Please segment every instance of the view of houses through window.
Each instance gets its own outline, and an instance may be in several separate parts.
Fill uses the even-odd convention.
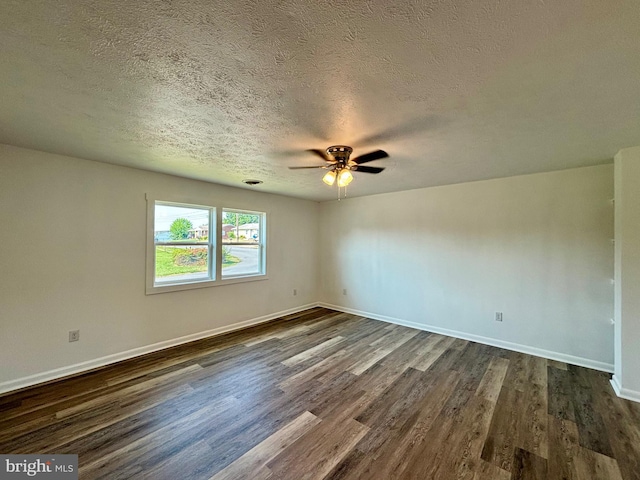
[[[179,204],[156,201],[154,211],[154,285],[166,285],[216,280],[216,264],[221,264],[221,278],[248,276],[264,274],[264,213],[227,209],[222,209],[221,222],[221,234],[222,244],[218,255],[216,255],[216,211],[214,207]]]
[[[259,274],[262,269],[261,263],[262,255],[261,227],[263,214],[224,209],[222,215],[222,250],[223,264],[222,277],[236,275]]]
[[[155,251],[155,281],[174,283],[213,279],[215,274],[213,242],[209,238],[209,230],[214,221],[215,209],[204,207],[195,207],[156,202],[155,209],[154,235]]]

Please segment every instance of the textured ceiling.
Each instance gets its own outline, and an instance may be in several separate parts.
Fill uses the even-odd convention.
[[[287,170],[288,165],[313,165],[319,162],[304,149],[340,144],[353,145],[356,155],[382,147],[391,157],[368,165],[388,167],[381,175],[356,174],[347,194],[354,196],[605,163],[621,148],[640,144],[640,5],[637,0],[391,1],[140,0],[129,2],[106,0],[4,0],[0,6],[0,142],[30,148],[243,187],[241,179],[256,178],[265,182],[254,189],[319,200],[335,198],[337,191],[321,183],[322,170]]]

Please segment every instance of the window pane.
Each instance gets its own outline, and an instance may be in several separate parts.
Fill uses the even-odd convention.
[[[156,204],[155,209],[154,236],[155,243],[162,242],[167,242],[184,241],[188,242],[201,241],[207,241],[209,234],[209,209],[193,208],[169,205]]]
[[[260,239],[260,214],[255,214],[247,213],[239,211],[223,210],[222,223],[222,241],[226,244],[230,244],[240,242],[253,242],[258,243]]]
[[[157,245],[155,248],[155,282],[184,282],[207,279],[208,277],[208,264],[209,250],[208,246],[167,246]]]
[[[228,276],[255,274],[261,273],[260,250],[260,245],[223,245],[222,274],[223,277]]]

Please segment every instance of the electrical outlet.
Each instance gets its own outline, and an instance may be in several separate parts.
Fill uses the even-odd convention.
[[[503,313],[501,312],[496,312],[495,315],[495,321],[502,322],[503,320]]]
[[[344,294],[342,295],[347,295],[347,289],[345,288],[342,293]]]
[[[297,294],[297,289],[293,289],[293,295],[296,296]]]
[[[79,341],[79,330],[75,330],[73,331],[69,331],[69,342],[74,342]]]

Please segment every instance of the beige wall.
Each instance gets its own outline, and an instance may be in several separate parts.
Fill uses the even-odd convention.
[[[184,336],[294,309],[317,301],[317,263],[318,203],[226,187],[176,177],[5,146],[0,146],[0,353],[0,390],[21,385],[16,380],[36,374],[32,380],[43,380],[51,370],[82,364],[87,368],[96,359]],[[145,274],[146,192],[166,192],[168,196],[193,198],[196,202],[268,212],[268,280],[145,296]],[[80,329],[80,342],[68,343],[68,330]]]
[[[615,157],[615,303],[615,375],[613,381],[614,386],[621,396],[640,401],[640,187],[640,147],[621,150]]]
[[[363,312],[375,317],[608,370],[613,368],[613,284],[613,165],[591,167],[343,200],[321,204],[321,300],[350,311]],[[503,312],[503,323],[494,321],[496,311]]]

